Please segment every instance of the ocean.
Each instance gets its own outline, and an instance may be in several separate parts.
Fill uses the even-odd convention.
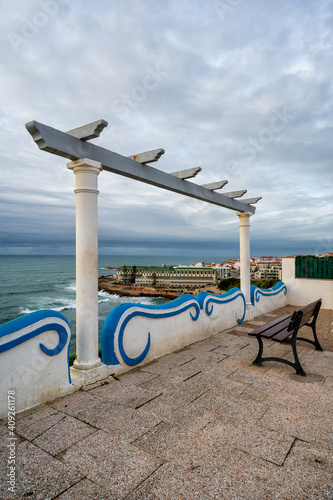
[[[0,275],[1,279],[0,298],[0,324],[13,320],[25,314],[44,309],[50,309],[61,312],[69,322],[71,330],[71,353],[75,352],[76,309],[75,256],[0,256]],[[105,268],[107,266],[132,266],[192,264],[201,261],[204,257],[186,256],[116,256],[99,256],[98,276],[113,274],[114,270]],[[102,291],[98,293],[99,307],[99,332],[108,313],[119,304],[126,302],[157,305],[169,302],[165,298],[131,297],[121,297],[117,295],[111,295]],[[207,262],[221,261],[221,257],[212,257],[206,258]]]

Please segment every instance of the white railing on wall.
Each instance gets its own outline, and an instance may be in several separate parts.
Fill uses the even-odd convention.
[[[6,416],[7,395],[9,390],[15,392],[15,407],[17,412],[31,407],[69,392],[72,386],[69,367],[70,328],[66,318],[60,313],[50,310],[43,310],[28,314],[0,326],[0,372],[1,376],[0,395],[1,406],[0,417]]]
[[[203,292],[195,296],[189,294],[183,295],[171,302],[160,306],[151,306],[129,303],[122,304],[113,309],[105,320],[101,334],[102,360],[105,368],[104,376],[122,373],[198,341],[235,326],[244,321],[246,310],[245,298],[241,290],[234,288],[228,292],[220,295]],[[16,411],[21,411],[79,389],[83,385],[83,381],[71,381],[69,362],[70,329],[66,318],[60,313],[47,310],[29,314],[0,326],[0,372],[1,382],[0,405],[0,419],[8,414],[7,396],[9,391],[14,391],[16,400]],[[251,298],[256,316],[274,310],[287,304],[287,287],[280,281],[276,286],[265,291],[252,286]]]
[[[171,302],[160,306],[135,305],[130,303],[123,304],[111,311],[104,323],[101,334],[102,362],[111,365],[116,372],[124,371],[128,367],[133,367],[179,349],[199,340],[203,339],[243,321],[245,316],[245,302],[244,295],[237,287],[222,295],[213,295],[206,292],[199,293],[196,297],[189,294],[183,295]]]

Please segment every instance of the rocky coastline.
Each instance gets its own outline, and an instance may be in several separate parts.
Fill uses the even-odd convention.
[[[166,298],[172,300],[178,297],[184,293],[181,291],[177,292],[171,291],[164,289],[157,289],[150,287],[144,287],[121,285],[110,282],[107,276],[101,276],[98,280],[98,291],[105,291],[111,294],[116,294],[120,296],[137,297],[143,296],[148,297],[155,297],[153,298],[161,297]]]

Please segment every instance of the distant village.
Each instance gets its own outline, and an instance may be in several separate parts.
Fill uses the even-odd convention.
[[[240,263],[239,259],[234,259],[219,263],[215,262],[211,263],[200,262],[188,265],[179,265],[171,267],[163,266],[158,267],[152,266],[137,266],[129,267],[123,266],[118,268],[116,274],[117,282],[125,284],[131,284],[140,287],[154,286],[171,287],[183,286],[186,287],[197,287],[211,285],[215,285],[221,280],[229,278],[239,278],[240,272]],[[282,257],[266,256],[251,258],[251,279],[260,280],[265,280],[270,279],[276,281],[282,280]]]
[[[194,264],[186,265],[167,266],[163,265],[158,267],[152,266],[138,266],[128,267],[124,266],[117,268],[116,277],[119,284],[130,284],[139,287],[202,287],[210,285],[216,285],[222,280],[230,278],[238,279],[240,275],[240,259],[232,259],[221,263],[214,262],[210,263],[200,262]],[[282,280],[282,257],[278,257],[268,256],[254,257],[250,259],[250,276],[251,280],[276,282]],[[323,254],[317,254],[318,257],[322,257],[332,255],[330,252]]]
[[[107,268],[116,270],[114,274],[99,277],[99,289],[120,295],[139,296],[145,295],[153,297],[163,296],[172,299],[183,293],[190,291],[195,294],[202,290],[207,290],[217,294],[239,285],[240,269],[240,259],[231,259],[220,263],[216,262],[209,263],[199,262],[194,264],[169,266],[164,265],[158,266],[108,266]],[[282,279],[282,257],[268,256],[254,257],[250,259],[250,278],[252,283],[262,288],[269,288]],[[317,257],[326,257],[333,256],[333,253],[316,254]]]

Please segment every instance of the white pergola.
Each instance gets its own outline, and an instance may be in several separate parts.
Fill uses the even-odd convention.
[[[76,315],[77,326],[76,337],[76,350],[77,358],[74,363],[75,368],[83,373],[91,370],[95,371],[102,364],[98,354],[98,206],[97,202],[98,190],[98,176],[101,171],[105,170],[212,204],[236,211],[239,218],[240,236],[240,269],[241,289],[245,297],[247,310],[246,317],[250,319],[252,307],[250,296],[250,217],[255,211],[253,204],[262,198],[258,197],[239,200],[247,191],[246,190],[218,193],[216,191],[223,188],[229,181],[225,180],[203,185],[198,185],[187,180],[194,177],[201,171],[201,167],[167,173],[150,166],[149,164],[157,161],[165,151],[161,148],[127,157],[95,145],[87,141],[97,137],[108,124],[105,120],[99,120],[90,124],[71,130],[66,133],[35,121],[28,122],[25,126],[40,149],[71,160],[66,166],[74,172],[76,179]]]

